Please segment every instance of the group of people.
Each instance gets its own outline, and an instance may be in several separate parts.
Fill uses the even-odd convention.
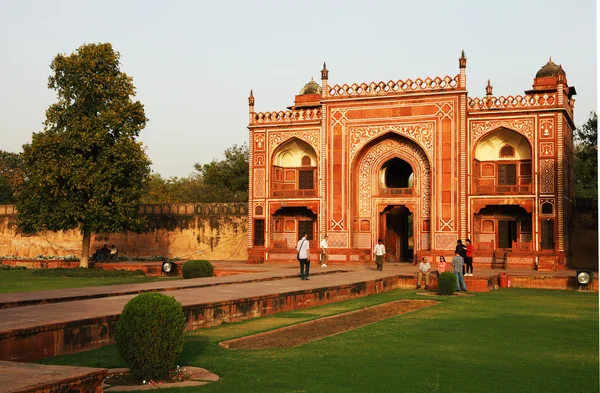
[[[455,248],[455,254],[451,262],[452,267],[457,279],[457,291],[467,291],[466,284],[464,278],[466,276],[473,276],[473,246],[470,239],[466,239],[466,245],[459,239]],[[419,265],[419,268],[417,276],[417,289],[421,288],[421,284],[424,277],[425,281],[425,289],[428,289],[429,283],[429,278],[431,271],[431,266],[426,257],[423,257]],[[438,274],[448,271],[448,264],[444,256],[440,256],[437,268]]]
[[[473,276],[473,246],[470,239],[466,239],[465,244],[459,238],[455,250],[455,255],[452,259],[452,263],[453,270],[457,277],[457,291],[467,291],[464,276]],[[305,231],[297,245],[297,258],[300,264],[300,276],[301,280],[309,280],[310,260],[309,242],[307,238],[307,234]],[[420,263],[417,278],[417,289],[421,288],[421,284],[425,279],[425,289],[429,288],[429,279],[431,271],[431,265],[425,256]],[[382,271],[386,252],[385,245],[380,237],[374,247],[373,252],[378,272]],[[326,234],[321,241],[320,246],[320,260],[322,268],[326,268],[329,256],[328,247],[328,237]],[[438,275],[444,272],[448,271],[448,264],[444,256],[440,256],[440,260],[437,267],[438,271]]]
[[[91,259],[97,262],[110,261],[116,261],[117,259],[118,251],[113,243],[112,247],[109,249],[106,243],[102,248],[96,250],[94,254],[92,255]]]

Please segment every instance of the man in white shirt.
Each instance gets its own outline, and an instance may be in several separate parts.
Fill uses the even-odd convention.
[[[382,242],[382,239],[378,239],[378,243],[375,245],[374,250],[375,260],[377,267],[377,271],[382,271],[384,262],[384,256],[386,252],[385,247]]]
[[[329,236],[325,235],[322,240],[320,244],[321,252],[321,265],[322,269],[327,267],[328,257],[328,244],[327,240]]]
[[[420,289],[422,281],[424,275],[425,279],[425,289],[428,289],[430,273],[431,271],[431,266],[426,257],[423,257],[419,265],[419,269],[417,279],[417,284],[416,289]]]
[[[301,280],[309,280],[308,275],[309,275],[310,263],[309,242],[307,239],[307,234],[308,233],[304,232],[301,239],[298,241],[297,250],[298,254],[297,255],[300,265],[300,274]]]

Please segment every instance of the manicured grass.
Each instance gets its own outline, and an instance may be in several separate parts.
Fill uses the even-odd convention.
[[[163,278],[155,277],[38,277],[33,275],[34,270],[0,270],[0,293],[7,293],[48,290],[106,285],[121,284],[140,283],[164,280]]]
[[[432,299],[416,295],[414,291],[394,291],[355,300],[296,311],[189,333],[177,364],[207,368],[221,377],[219,382],[198,388],[161,390],[161,392],[348,392],[454,392],[458,393],[505,392],[578,392],[599,392],[598,361],[598,294],[567,291],[505,289],[467,297],[437,298],[441,304],[290,349],[244,350],[221,349],[216,343],[229,339],[397,299]],[[99,349],[72,355],[46,359],[43,363],[111,367],[124,366],[113,345]]]

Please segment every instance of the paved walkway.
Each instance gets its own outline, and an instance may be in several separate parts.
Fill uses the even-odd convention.
[[[230,301],[240,298],[256,297],[288,292],[334,286],[340,286],[389,276],[404,275],[416,275],[417,267],[406,263],[386,263],[383,272],[375,271],[375,265],[331,265],[327,268],[322,268],[318,265],[312,266],[310,280],[305,281],[298,279],[299,273],[297,264],[275,264],[249,265],[242,262],[216,262],[215,267],[224,269],[228,267],[232,269],[256,270],[256,273],[247,273],[228,276],[146,283],[20,293],[0,294],[0,303],[26,301],[61,299],[68,301],[0,309],[0,332],[30,328],[64,322],[120,314],[125,304],[139,293],[154,290],[167,290],[169,295],[174,297],[184,306],[205,303]],[[547,273],[528,270],[507,270],[508,275],[549,276],[574,276],[576,272],[571,270]],[[487,277],[497,274],[505,270],[477,269],[474,275]]]

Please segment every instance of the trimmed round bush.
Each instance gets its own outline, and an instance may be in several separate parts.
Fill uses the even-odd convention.
[[[451,272],[444,272],[439,275],[438,280],[438,288],[439,292],[443,295],[452,295],[456,291],[457,285],[457,279],[455,273]]]
[[[214,268],[210,262],[205,260],[190,260],[185,262],[182,268],[182,275],[184,279],[196,278],[203,277],[212,277]]]
[[[182,350],[183,346],[183,336],[186,320],[180,303],[173,298],[156,292],[149,292],[137,296],[126,304],[116,326],[115,339],[118,351],[130,370],[131,374],[143,380],[158,379],[166,377],[175,364],[175,360]]]

